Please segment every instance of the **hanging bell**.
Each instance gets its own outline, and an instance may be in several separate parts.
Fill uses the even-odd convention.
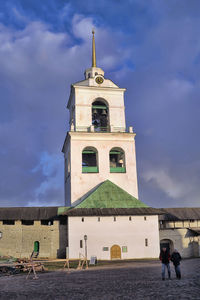
[[[93,114],[97,114],[97,110],[95,109],[93,109]]]
[[[106,115],[107,114],[105,109],[102,110],[102,115]]]

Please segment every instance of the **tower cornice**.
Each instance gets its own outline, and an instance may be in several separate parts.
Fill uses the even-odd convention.
[[[72,86],[77,89],[86,89],[95,90],[100,91],[98,90],[113,91],[111,90],[116,91],[126,91],[126,88],[112,87],[95,86],[85,86],[73,84]]]

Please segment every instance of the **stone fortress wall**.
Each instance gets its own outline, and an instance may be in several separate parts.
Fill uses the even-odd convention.
[[[39,241],[39,257],[44,258],[54,258],[65,257],[65,254],[67,242],[67,225],[60,225],[59,220],[54,220],[52,225],[41,225],[41,221],[34,221],[32,225],[22,225],[21,220],[17,220],[14,225],[3,225],[3,221],[0,221],[0,231],[2,235],[0,239],[0,256],[11,256],[20,258],[24,257],[28,258],[31,254],[34,249],[34,243]]]

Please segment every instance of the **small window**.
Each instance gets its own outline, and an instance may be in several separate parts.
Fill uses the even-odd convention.
[[[84,222],[84,217],[83,218],[82,216],[81,221]]]
[[[145,222],[147,219],[147,217],[145,215],[144,218]]]
[[[94,148],[88,147],[84,149],[82,153],[82,173],[96,173],[98,172],[97,157],[97,150]]]
[[[100,217],[98,217],[98,222],[100,222]]]
[[[165,229],[166,227],[166,222],[164,221],[160,221],[160,227],[161,229]]]
[[[21,221],[22,225],[28,225],[26,226],[34,225],[34,221],[32,220],[23,220]]]
[[[112,148],[109,155],[110,163],[110,172],[113,173],[124,173],[126,172],[125,165],[125,158],[124,151],[122,149],[116,148]]]
[[[109,247],[103,247],[103,251],[109,251]]]
[[[130,217],[129,215],[129,221],[133,220],[132,219],[131,215]]]
[[[128,252],[127,247],[128,246],[122,246],[122,252],[124,253]]]
[[[116,217],[115,216],[113,220],[116,221]]]
[[[3,220],[3,225],[15,225],[15,220]]]
[[[2,238],[3,234],[4,233],[0,232],[0,240]]]
[[[80,248],[83,248],[83,240],[80,240]]]
[[[88,78],[92,77],[91,76],[90,72],[89,74],[88,72]]]
[[[149,239],[145,238],[145,244],[146,248],[148,245],[148,240]]]
[[[98,75],[98,72],[95,72],[95,76]]]
[[[53,220],[41,220],[41,225],[44,225],[49,226],[53,225]]]

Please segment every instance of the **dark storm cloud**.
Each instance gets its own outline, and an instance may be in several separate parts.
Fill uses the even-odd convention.
[[[136,141],[140,199],[149,205],[158,207],[181,206],[199,206],[199,197],[198,180],[200,173],[200,143],[198,137],[200,106],[199,102],[200,82],[200,49],[199,34],[200,22],[198,16],[200,5],[199,1],[175,1],[171,2],[150,0],[120,1],[48,1],[48,6],[40,1],[10,1],[1,2],[0,24],[0,88],[1,92],[0,111],[0,206],[33,205],[64,205],[63,186],[63,160],[61,149],[68,126],[68,115],[65,107],[71,83],[82,80],[84,71],[91,64],[91,27],[96,26],[97,64],[104,69],[106,77],[110,78],[120,86],[127,88],[125,103],[126,107],[127,125],[133,125],[137,133]]]

